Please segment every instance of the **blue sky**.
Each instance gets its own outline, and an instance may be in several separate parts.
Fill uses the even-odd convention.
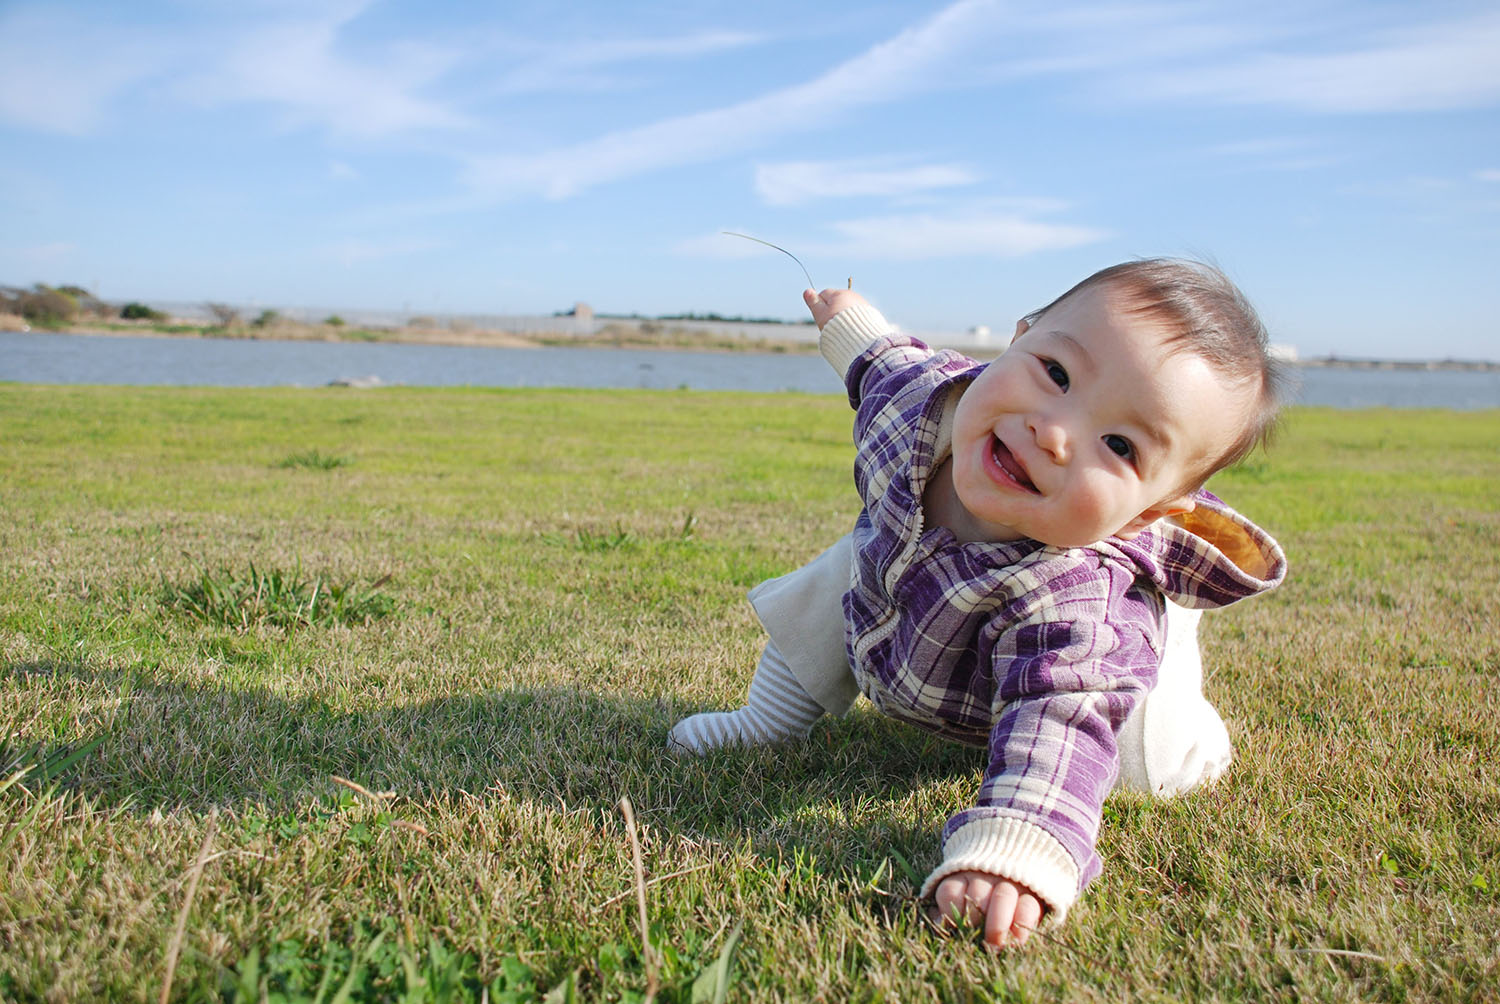
[[[795,251],[820,286],[853,284],[909,330],[1004,329],[1090,271],[1134,255],[1211,256],[1248,291],[1278,339],[1309,355],[1500,358],[1500,6],[1492,2],[1022,3],[609,3],[188,0],[0,2],[0,284],[82,283],[109,299],[218,300],[274,306],[372,307],[431,312],[548,313],[583,299],[602,311],[801,317],[801,274],[789,259],[719,232],[743,230]]]

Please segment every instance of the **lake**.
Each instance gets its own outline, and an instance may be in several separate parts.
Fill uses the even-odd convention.
[[[241,340],[16,332],[0,332],[0,381],[65,384],[256,386],[323,386],[335,381],[376,377],[381,383],[419,386],[604,387],[840,393],[841,384],[818,355],[579,348],[485,348],[430,345]],[[1298,403],[1346,408],[1379,407],[1435,407],[1469,409],[1500,407],[1500,372],[1449,370],[1386,370],[1301,367]]]

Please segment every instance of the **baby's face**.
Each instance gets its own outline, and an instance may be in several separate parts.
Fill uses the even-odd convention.
[[[957,499],[993,540],[1034,539],[1057,546],[1080,546],[1112,536],[1130,537],[1161,516],[1191,509],[1191,492],[1181,493],[1183,483],[1226,451],[1243,429],[1253,401],[1249,388],[1230,383],[1194,353],[1167,351],[1163,328],[1116,309],[1109,289],[1094,286],[1059,303],[1029,327],[1021,321],[1011,347],[983,371],[961,398],[955,414],[952,471]]]

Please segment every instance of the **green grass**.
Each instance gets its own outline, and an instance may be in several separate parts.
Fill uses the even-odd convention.
[[[353,462],[349,457],[326,453],[315,448],[292,453],[278,461],[275,466],[286,469],[303,468],[317,470],[331,470],[348,465]]]
[[[943,821],[972,798],[983,759],[857,709],[794,746],[680,762],[663,752],[666,730],[680,714],[739,701],[762,639],[742,592],[760,579],[791,569],[844,531],[855,513],[846,405],[837,397],[623,391],[107,389],[0,384],[0,1000],[157,1000],[171,962],[173,1000],[439,1000],[642,1000],[654,976],[661,1000],[892,1000],[1494,1000],[1500,975],[1500,789],[1493,769],[1500,731],[1500,413],[1296,411],[1276,452],[1210,486],[1279,535],[1292,560],[1285,588],[1205,621],[1209,690],[1237,742],[1237,763],[1215,789],[1175,802],[1113,798],[1099,842],[1106,869],[1055,935],[1005,957],[930,929],[915,898]],[[388,599],[385,616],[299,617],[314,581]],[[356,451],[360,463],[318,471],[278,465],[312,443]],[[625,796],[634,804],[646,886],[647,943],[642,938]],[[232,585],[266,578],[260,606],[240,606]],[[217,589],[225,616],[193,614]]]
[[[331,582],[316,574],[309,579],[299,570],[258,570],[252,562],[246,572],[225,568],[201,572],[183,584],[163,583],[162,604],[196,620],[246,630],[262,624],[284,627],[369,624],[396,611],[396,600],[378,589],[390,576],[385,576],[365,588],[353,581]]]

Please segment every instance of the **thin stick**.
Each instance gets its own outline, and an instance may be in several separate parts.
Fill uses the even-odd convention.
[[[357,793],[377,802],[396,798],[396,793],[392,791],[376,793],[353,781],[337,775],[330,775],[331,780]]]
[[[665,875],[652,878],[644,884],[648,887],[679,877],[714,867],[717,862],[706,862],[697,865],[681,869]],[[602,902],[595,907],[595,911],[601,911],[625,898],[636,891],[633,887]]]
[[[808,283],[808,288],[816,288],[809,272],[800,260],[790,252],[783,248],[770,242],[742,233],[727,231],[722,231],[723,234],[743,238],[769,247],[791,258],[803,271]],[[850,281],[852,289],[852,277]]]
[[[647,972],[647,990],[644,1000],[646,1004],[652,1004],[659,986],[658,963],[654,946],[650,943],[645,893],[646,887],[641,850],[637,834],[632,804],[628,796],[623,796],[619,804],[625,819],[632,849],[639,922],[643,956]]]
[[[217,809],[211,812],[207,829],[194,864],[189,874],[188,887],[177,919],[173,937],[167,952],[165,976],[159,999],[160,1004],[167,1004],[184,935],[187,920],[202,872],[209,856],[208,851],[217,826]]]
[[[1289,950],[1294,954],[1319,954],[1325,956],[1333,956],[1364,959],[1384,963],[1389,962],[1384,956],[1358,951],[1316,947],[1314,948],[1295,948]]]

